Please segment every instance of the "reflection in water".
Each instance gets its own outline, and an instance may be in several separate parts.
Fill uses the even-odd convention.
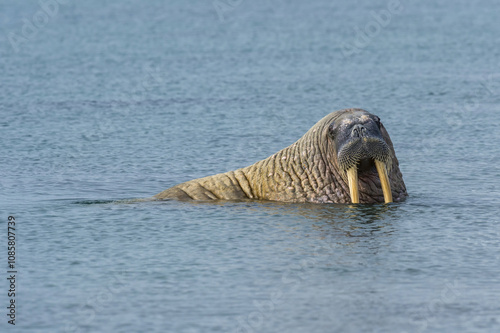
[[[273,231],[273,235],[263,235],[267,237],[274,237],[270,240],[276,243],[284,241],[287,245],[287,251],[299,252],[305,255],[326,256],[333,262],[341,263],[354,262],[358,263],[366,260],[355,254],[363,253],[370,256],[378,253],[379,249],[389,244],[393,233],[403,212],[399,203],[376,205],[311,204],[301,204],[248,200],[246,201],[185,202],[174,201],[150,202],[150,204],[162,206],[168,210],[183,211],[199,210],[201,214],[213,214],[214,222],[220,218],[226,221],[229,214],[232,218],[226,223],[239,223],[239,221],[265,221],[265,231]],[[277,245],[277,251],[284,250]],[[294,246],[289,246],[292,241]]]
[[[256,212],[260,212],[264,211],[272,215],[280,214],[281,215],[292,215],[314,220],[336,221],[344,219],[352,219],[356,222],[368,224],[381,219],[386,219],[391,212],[395,212],[400,204],[396,203],[375,205],[357,204],[352,204],[348,205],[342,204],[285,203],[269,201],[239,200],[241,201],[209,201],[203,202],[197,201],[189,202],[189,204],[196,205],[213,205],[225,207],[230,207],[230,209],[248,209]]]
[[[398,209],[401,204],[378,205],[306,204],[298,204],[267,202],[252,202],[243,204],[229,204],[230,208],[238,210],[246,209],[253,214],[266,214],[273,217],[270,221],[282,221],[275,227],[283,230],[282,237],[288,237],[292,239],[294,246],[289,250],[298,254],[325,261],[322,266],[335,270],[348,271],[369,265],[369,262],[382,260],[378,255],[380,251],[391,247],[392,237],[400,217]],[[227,203],[218,203],[223,206],[227,206]]]
[[[347,227],[356,230],[367,230],[371,232],[384,227],[376,222],[392,220],[397,217],[397,211],[400,204],[378,205],[354,205],[332,204],[298,204],[290,203],[249,201],[243,203],[227,202],[217,202],[216,205],[228,207],[232,210],[246,210],[260,214],[265,213],[274,216],[279,215],[295,219],[305,223],[305,221],[316,227],[323,224],[327,225],[335,229]]]
[[[284,252],[325,261],[323,266],[335,269],[349,270],[360,265],[365,265],[380,253],[381,249],[390,248],[398,222],[404,211],[399,203],[375,205],[311,204],[299,204],[250,200],[242,201],[188,202],[176,201],[120,200],[118,201],[94,201],[76,202],[80,204],[107,204],[122,208],[131,207],[152,211],[165,210],[169,216],[176,216],[176,223],[198,229],[207,227],[207,225],[198,225],[197,216],[203,218],[205,224],[216,226],[222,231],[229,230],[239,237],[248,238],[261,237],[267,240],[276,253]],[[209,234],[206,240],[209,244],[218,238],[215,234]],[[171,219],[165,224],[158,224],[156,228],[170,227]]]
[[[378,231],[383,232],[385,227],[389,225],[391,221],[398,219],[398,209],[401,204],[397,203],[372,205],[360,204],[352,204],[348,205],[342,204],[284,203],[280,202],[247,200],[231,201],[200,201],[186,202],[173,200],[155,201],[144,199],[125,199],[116,201],[106,200],[91,200],[74,202],[78,204],[112,204],[116,205],[131,204],[146,204],[162,206],[166,205],[179,210],[185,209],[190,210],[196,209],[219,208],[218,213],[226,216],[230,213],[235,214],[266,215],[273,218],[282,217],[279,221],[299,222],[325,232],[336,230],[344,230],[346,236],[355,237],[369,236]]]

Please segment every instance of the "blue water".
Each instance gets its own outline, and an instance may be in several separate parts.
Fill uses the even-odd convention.
[[[400,8],[387,1],[147,1],[68,1],[48,8],[37,1],[0,1],[0,196],[1,214],[0,331],[5,332],[500,332],[500,68],[500,2],[492,0],[458,1],[400,1]],[[392,138],[410,197],[405,203],[386,205],[304,205],[264,202],[197,204],[178,202],[135,202],[129,199],[149,197],[177,183],[250,165],[293,143],[327,113],[347,107],[360,107],[380,116]],[[7,323],[7,216],[16,217],[16,326]]]

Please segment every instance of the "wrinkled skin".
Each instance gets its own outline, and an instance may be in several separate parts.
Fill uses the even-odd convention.
[[[406,189],[392,143],[388,134],[378,117],[360,109],[347,109],[334,112],[323,118],[295,143],[267,158],[247,167],[182,183],[168,189],[152,197],[158,200],[168,199],[189,200],[230,200],[253,199],[289,202],[338,203],[351,203],[351,194],[346,170],[353,167],[359,177],[359,203],[384,203],[384,196],[380,179],[374,164],[375,159],[382,161],[386,167],[392,200],[396,202],[404,200],[407,196]]]

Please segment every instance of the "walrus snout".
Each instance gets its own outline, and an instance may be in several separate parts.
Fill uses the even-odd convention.
[[[368,137],[357,137],[348,141],[340,147],[337,157],[340,170],[343,171],[359,165],[366,168],[371,160],[378,160],[384,163],[390,164],[390,149],[389,147],[382,137]]]
[[[351,138],[346,143],[342,145],[338,153],[338,158],[339,166],[342,176],[347,179],[352,203],[359,203],[359,176],[364,173],[368,173],[372,172],[374,166],[378,174],[384,195],[384,201],[387,203],[392,202],[392,195],[391,188],[388,176],[392,164],[391,159],[390,148],[381,135],[367,136],[367,131],[365,127],[359,124],[354,126],[351,132]]]

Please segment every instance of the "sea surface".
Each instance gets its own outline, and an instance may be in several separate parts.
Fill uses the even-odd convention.
[[[0,1],[0,8],[0,310],[0,332],[500,332],[500,2],[493,0],[351,1],[175,0],[73,1]],[[150,197],[177,183],[250,165],[293,143],[327,113],[349,107],[361,107],[379,116],[391,135],[409,195],[408,201],[386,205],[335,205],[250,202],[189,203],[181,202],[137,202],[132,199]],[[15,325],[9,324],[9,282],[7,217],[15,217]]]

